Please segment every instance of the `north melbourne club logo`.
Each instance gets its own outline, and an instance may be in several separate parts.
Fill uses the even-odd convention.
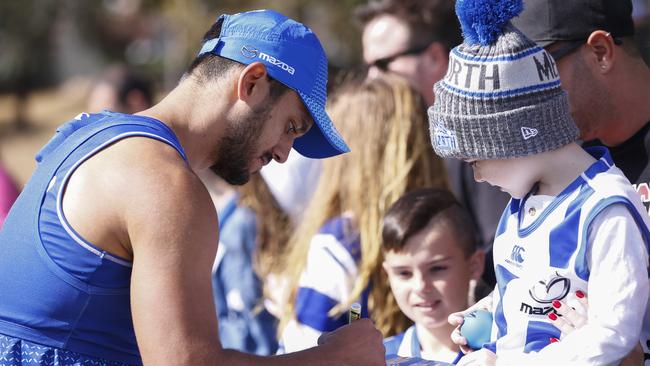
[[[458,143],[456,135],[454,131],[445,129],[445,128],[440,126],[436,126],[434,131],[434,135],[436,146],[440,151],[458,151]]]
[[[522,137],[523,135],[524,140],[527,140],[537,135],[538,134],[538,130],[534,128],[525,127],[521,127]]]

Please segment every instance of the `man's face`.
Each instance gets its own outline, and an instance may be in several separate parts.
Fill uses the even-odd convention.
[[[545,47],[550,53],[560,53],[564,50],[571,50],[558,58],[556,55],[556,62],[560,76],[562,88],[567,92],[572,116],[580,131],[580,138],[585,141],[599,139],[606,144],[608,140],[606,124],[602,117],[607,116],[601,111],[607,105],[608,97],[608,91],[596,76],[593,66],[586,59],[589,55],[588,49],[584,43],[576,46],[566,42],[556,42]]]
[[[434,81],[429,76],[434,65],[430,62],[425,62],[425,50],[421,47],[412,48],[410,31],[404,22],[393,16],[384,14],[373,19],[364,27],[362,39],[364,61],[369,67],[368,74],[369,78],[377,77],[383,73],[392,73],[406,78],[422,95],[428,104],[433,102],[433,95],[432,86]]]
[[[229,183],[235,185],[245,184],[250,178],[251,174],[256,173],[273,159],[281,163],[286,160],[296,138],[301,136],[307,132],[313,123],[300,98],[294,91],[285,92],[278,100],[273,101],[269,98],[258,106],[247,112],[240,118],[229,125],[220,141],[217,152],[217,159],[210,169]]]

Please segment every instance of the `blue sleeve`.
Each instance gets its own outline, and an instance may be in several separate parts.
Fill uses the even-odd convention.
[[[385,348],[385,352],[386,356],[393,355],[397,355],[398,353],[399,348],[401,344],[405,334],[405,332],[404,332],[391,337],[389,337],[384,339],[383,343]]]
[[[255,273],[253,266],[253,255],[256,245],[256,222],[254,214],[249,210],[242,208],[238,208],[224,225],[219,239],[225,253],[213,275],[213,285],[219,323],[220,336],[223,347],[263,355],[274,354],[277,348],[276,331],[276,319],[263,308],[262,283]]]

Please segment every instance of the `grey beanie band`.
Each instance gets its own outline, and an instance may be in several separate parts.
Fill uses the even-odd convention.
[[[436,153],[441,156],[463,159],[500,159],[520,157],[554,150],[578,139],[579,131],[571,117],[566,93],[561,89],[559,75],[553,57],[508,23],[494,44],[486,45],[464,43],[453,49],[450,54],[447,75],[434,85],[435,103],[428,109],[432,144]]]

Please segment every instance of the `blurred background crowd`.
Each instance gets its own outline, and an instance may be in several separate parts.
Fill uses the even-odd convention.
[[[336,83],[337,70],[362,68],[361,27],[352,14],[365,0],[318,1],[314,0],[114,0],[83,1],[73,0],[8,0],[0,2],[0,156],[5,166],[19,187],[28,179],[35,165],[33,157],[39,146],[45,142],[57,124],[73,117],[81,111],[107,107],[87,104],[92,88],[100,78],[110,78],[105,71],[113,65],[123,65],[149,82],[154,101],[174,86],[197,51],[196,47],[204,29],[220,14],[262,8],[272,8],[306,24],[317,33],[327,51],[330,64],[330,87]],[[637,38],[646,62],[650,62],[650,0],[636,0],[634,4],[634,15],[637,28]]]
[[[97,112],[103,109],[132,113],[145,109],[174,87],[197,52],[203,33],[219,14],[263,8],[274,9],[309,26],[318,35],[328,55],[330,74],[329,88],[335,88],[353,71],[363,76],[362,27],[354,11],[367,0],[317,1],[313,0],[122,0],[5,0],[0,2],[0,166],[14,186],[6,188],[16,196],[35,168],[34,155],[49,138],[57,126],[82,112]],[[358,219],[359,238],[337,237],[355,259],[355,250],[367,253],[357,269],[363,281],[352,288],[345,289],[346,296],[335,299],[345,306],[352,298],[362,297],[366,303],[388,292],[387,285],[366,293],[365,285],[381,273],[378,224],[390,205],[403,194],[416,187],[448,188],[432,174],[430,178],[424,173],[439,172],[439,161],[422,153],[430,147],[424,120],[424,106],[405,85],[393,80],[390,87],[378,81],[363,88],[343,90],[333,113],[350,119],[349,126],[337,126],[357,154],[327,163],[322,168],[324,178],[318,188],[315,181],[302,187],[311,187],[308,193],[291,186],[292,174],[318,179],[319,166],[313,175],[304,170],[315,168],[300,161],[279,172],[272,163],[243,188],[236,190],[210,176],[203,177],[212,189],[219,213],[222,238],[231,240],[221,244],[213,272],[213,284],[220,322],[222,340],[226,346],[263,354],[275,353],[279,346],[289,351],[303,348],[287,341],[278,346],[274,327],[265,329],[263,324],[292,311],[300,316],[302,288],[320,289],[318,283],[305,284],[300,275],[312,266],[308,247],[289,253],[286,261],[296,267],[289,279],[288,307],[270,295],[267,304],[256,303],[260,290],[252,269],[247,272],[251,278],[240,275],[243,266],[250,265],[250,252],[257,251],[253,259],[256,273],[264,278],[264,288],[282,288],[281,279],[273,277],[285,262],[271,260],[289,241],[295,227],[294,241],[308,242],[322,227],[336,231],[337,225],[345,227],[348,214]],[[650,0],[636,0],[634,4],[635,38],[646,62],[650,65]],[[239,344],[242,327],[251,327],[251,318],[239,319],[224,308],[248,309],[250,301],[261,328],[249,330],[256,344]],[[381,113],[402,122],[412,120],[414,132],[399,136],[398,132],[363,125],[385,116]],[[387,151],[363,150],[374,137],[377,147],[389,136],[400,147],[427,146],[401,155]],[[245,264],[232,257],[222,263],[224,252],[235,253],[242,248],[229,247],[230,243],[247,240],[245,226],[259,239],[246,242],[259,248],[245,247]],[[351,181],[366,182],[381,167],[394,167],[394,173],[377,180],[375,190],[371,184],[343,184],[339,182],[344,166]],[[298,336],[292,338],[313,342],[320,333],[304,330],[304,325],[292,318],[281,325]],[[306,203],[315,188],[317,192],[312,215],[305,215],[312,226],[299,226]],[[340,307],[323,315],[323,323],[340,321]],[[226,287],[230,280],[256,291],[235,293]],[[397,304],[386,308],[385,318],[399,318]],[[386,100],[410,109],[371,104],[373,100]],[[407,325],[407,320],[395,319],[402,332]],[[397,332],[387,324],[382,330],[386,335]],[[326,287],[332,278],[326,278],[322,292],[336,291]],[[336,199],[350,196],[346,206]],[[358,130],[376,132],[359,137]],[[341,262],[333,261],[330,275]],[[377,211],[366,210],[368,206],[376,207]],[[426,91],[417,90],[427,99]],[[255,213],[260,219],[255,227]],[[271,338],[270,344],[259,342]],[[357,106],[358,113],[349,113]]]
[[[0,157],[19,188],[25,183],[35,166],[33,157],[39,147],[48,139],[56,125],[73,117],[81,111],[98,111],[111,105],[87,104],[106,93],[91,90],[101,80],[115,83],[110,79],[119,79],[118,65],[125,67],[148,84],[155,102],[176,84],[196,52],[204,31],[220,14],[263,8],[275,9],[310,26],[318,35],[325,47],[333,70],[358,66],[361,59],[359,27],[352,19],[351,12],[362,0],[352,0],[331,2],[296,0],[271,1],[237,0],[210,1],[206,0],[107,0],[93,1],[9,0],[0,2]]]

